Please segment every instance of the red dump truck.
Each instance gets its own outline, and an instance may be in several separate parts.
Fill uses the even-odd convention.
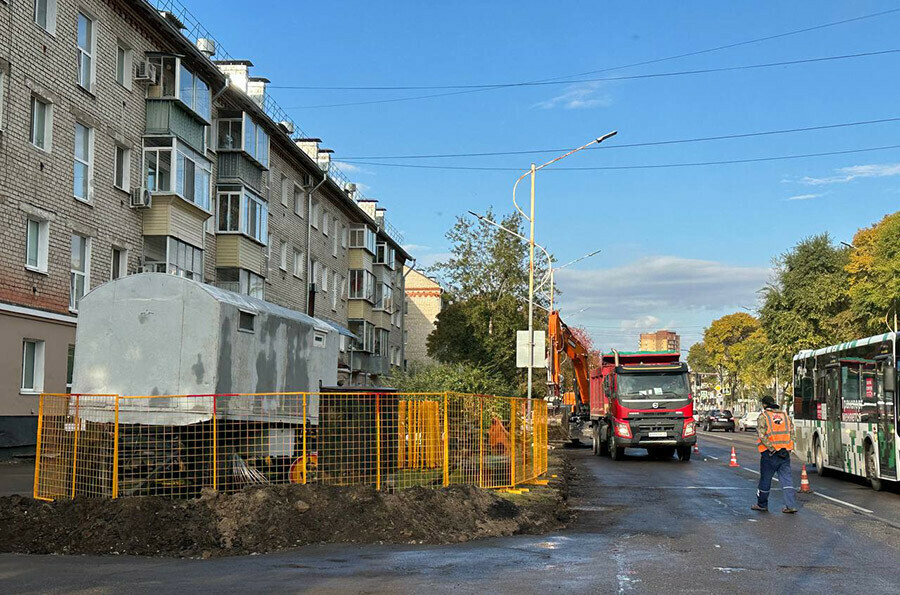
[[[652,457],[669,458],[676,453],[681,461],[688,461],[697,438],[693,417],[693,397],[691,393],[687,363],[680,361],[678,352],[614,352],[602,355],[602,365],[590,373],[590,415],[594,454],[609,454],[615,461],[624,458],[624,448],[644,448]]]

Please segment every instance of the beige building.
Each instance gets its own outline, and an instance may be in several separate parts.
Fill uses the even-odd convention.
[[[443,290],[437,282],[416,270],[405,266],[406,283],[405,302],[404,307],[406,315],[406,358],[409,363],[427,363],[433,361],[427,354],[427,339],[435,327],[438,316],[442,309],[443,301]]]
[[[167,272],[260,298],[327,320],[346,333],[355,328],[361,341],[341,340],[342,379],[375,385],[403,360],[403,314],[392,295],[403,295],[402,266],[410,257],[401,247],[402,239],[373,201],[363,201],[356,188],[331,162],[331,153],[301,131],[266,94],[267,79],[251,76],[251,62],[231,59],[202,28],[176,0],[165,2],[169,12],[160,12],[146,0],[0,0],[0,17],[8,29],[0,37],[0,215],[6,223],[0,230],[4,250],[0,254],[0,447],[33,444],[39,393],[68,391],[73,361],[78,302],[90,289],[121,276],[145,272]],[[351,289],[352,281],[362,279],[362,290]]]
[[[661,330],[654,333],[641,333],[640,340],[639,351],[680,351],[680,338],[678,334],[672,331],[665,330]]]

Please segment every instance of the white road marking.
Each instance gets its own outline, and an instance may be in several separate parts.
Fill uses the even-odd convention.
[[[715,460],[719,460],[719,458],[711,455],[703,455],[707,458]]]
[[[821,497],[833,502],[838,503],[859,511],[870,514],[873,514],[873,511],[850,503],[842,500],[825,495],[817,491],[813,494]]]
[[[734,442],[735,440],[734,438],[730,438],[726,436],[721,436],[708,432],[704,432],[703,436],[708,437],[727,440],[727,441]]]
[[[757,475],[760,475],[760,472],[753,469],[748,468],[744,467],[741,467],[741,469],[748,471]]]

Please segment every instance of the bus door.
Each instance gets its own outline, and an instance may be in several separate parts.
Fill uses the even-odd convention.
[[[844,466],[841,430],[842,408],[839,390],[840,384],[840,367],[834,365],[827,368],[825,381],[826,403],[826,415],[825,426],[827,459],[829,465],[843,470]]]
[[[879,464],[881,477],[890,478],[897,478],[896,448],[898,427],[897,422],[897,396],[896,391],[885,391],[882,380],[885,364],[890,362],[881,361],[878,367],[878,373],[875,378],[878,416]]]

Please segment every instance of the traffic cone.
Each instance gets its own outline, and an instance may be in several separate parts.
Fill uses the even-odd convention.
[[[802,467],[800,486],[799,493],[811,493],[812,491],[810,487],[809,479],[807,473],[805,463]]]
[[[699,446],[698,442],[695,442],[693,446],[693,453],[695,454],[699,454],[700,452]]]
[[[731,456],[730,460],[729,467],[737,467],[739,466],[737,461],[735,449],[736,448],[732,447],[731,452]]]

